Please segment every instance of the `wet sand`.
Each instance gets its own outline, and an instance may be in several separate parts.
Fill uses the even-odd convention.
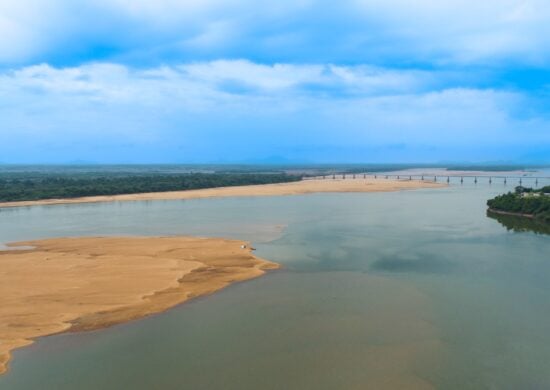
[[[425,188],[437,188],[445,186],[445,184],[418,180],[392,180],[368,178],[360,179],[333,180],[329,179],[321,180],[305,180],[297,182],[244,186],[224,187],[196,190],[130,194],[107,196],[95,196],[65,199],[52,199],[32,201],[0,202],[0,208],[64,204],[91,203],[121,201],[173,200],[224,197],[269,196],[294,195],[316,193],[377,192],[383,192]]]
[[[247,242],[214,238],[174,237],[88,237],[84,238],[62,238],[9,244],[15,249],[0,251],[0,374],[6,371],[11,350],[31,344],[33,339],[69,330],[74,331],[96,329],[158,313],[194,297],[212,293],[233,283],[261,276],[267,270],[279,268],[277,264],[255,257]]]

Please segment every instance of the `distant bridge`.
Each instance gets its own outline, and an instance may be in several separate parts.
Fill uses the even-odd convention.
[[[550,177],[542,176],[528,176],[506,175],[452,175],[417,174],[409,175],[405,174],[367,173],[360,174],[340,173],[334,174],[303,178],[306,180],[319,179],[332,180],[374,179],[391,179],[407,181],[408,180],[417,180],[437,182],[456,183],[462,184],[467,182],[477,184],[479,183],[494,184],[527,185],[550,184]]]

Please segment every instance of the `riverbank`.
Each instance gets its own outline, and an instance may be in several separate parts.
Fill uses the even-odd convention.
[[[520,213],[504,211],[490,208],[489,208],[486,210],[490,213],[494,213],[495,214],[512,216],[521,217],[525,218],[534,219],[536,215],[532,214]]]
[[[305,180],[297,182],[259,185],[224,187],[196,190],[147,193],[106,196],[98,196],[62,199],[53,199],[32,201],[0,202],[0,208],[25,207],[39,205],[73,204],[88,203],[134,201],[165,200],[192,199],[224,197],[269,196],[295,195],[315,193],[378,192],[383,192],[427,188],[435,188],[444,187],[446,184],[417,180],[394,180],[368,178],[358,179],[334,180],[330,179],[320,180]]]
[[[550,224],[550,196],[546,194],[550,192],[550,186],[536,189],[518,186],[515,191],[499,195],[486,201],[490,212],[497,213],[506,213],[502,215],[508,215],[529,218],[544,224]]]
[[[77,331],[101,328],[161,312],[194,297],[212,293],[233,283],[257,277],[269,270],[279,268],[278,264],[264,260],[253,255],[247,242],[214,238],[176,237],[88,237],[84,238],[61,238],[13,243],[9,245],[12,249],[0,252],[0,374],[6,371],[11,351],[32,343],[35,338],[65,331]]]

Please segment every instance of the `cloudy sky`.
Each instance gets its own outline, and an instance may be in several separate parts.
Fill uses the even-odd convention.
[[[54,163],[77,162],[113,163],[288,162],[550,162],[550,3],[546,0],[268,0],[1,0],[0,11],[0,163]]]

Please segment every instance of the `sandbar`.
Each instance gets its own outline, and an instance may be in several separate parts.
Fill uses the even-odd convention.
[[[31,201],[0,202],[0,208],[21,207],[40,205],[73,204],[82,203],[92,203],[122,201],[176,200],[181,199],[193,199],[223,197],[270,196],[295,195],[317,193],[375,192],[384,192],[428,188],[437,188],[446,186],[446,184],[423,180],[413,180],[377,179],[370,178],[344,179],[324,179],[304,180],[296,182],[243,186],[223,187],[193,190],[146,193],[114,195],[108,196],[95,196],[60,199],[51,199]]]
[[[247,242],[214,238],[180,237],[87,237],[83,238],[60,238],[13,243],[8,245],[11,249],[0,251],[0,373],[6,372],[11,350],[31,344],[35,338],[66,331],[92,330],[124,322],[160,312],[195,297],[212,293],[231,284],[260,276],[268,270],[279,268],[278,264],[254,256]]]

